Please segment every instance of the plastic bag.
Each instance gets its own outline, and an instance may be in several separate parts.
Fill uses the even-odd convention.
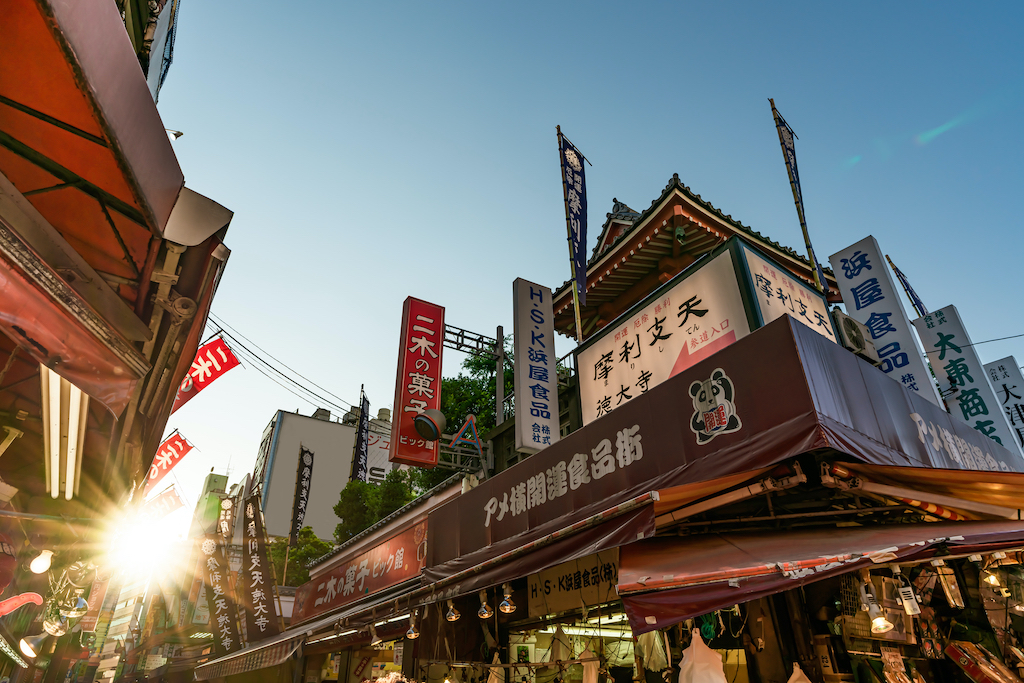
[[[798,663],[793,663],[793,673],[787,683],[811,683],[811,682],[800,667]]]
[[[683,653],[680,665],[680,671],[678,683],[727,683],[721,655],[708,647],[702,638],[699,629],[693,629],[691,645]]]

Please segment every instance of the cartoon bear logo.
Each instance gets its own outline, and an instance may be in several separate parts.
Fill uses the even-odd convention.
[[[695,381],[690,385],[689,393],[693,401],[694,412],[690,422],[690,428],[696,434],[698,446],[707,443],[719,435],[737,431],[743,426],[737,414],[734,399],[734,384],[721,368],[716,368],[709,379],[704,381]]]

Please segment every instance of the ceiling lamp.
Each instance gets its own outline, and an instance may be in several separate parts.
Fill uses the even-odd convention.
[[[870,582],[870,576],[866,575],[860,582],[860,589],[862,605],[862,609],[868,612],[869,619],[871,620],[871,632],[874,634],[882,634],[891,631],[895,626],[886,619],[874,593],[874,589]]]
[[[447,603],[449,609],[445,617],[447,621],[452,622],[458,621],[460,619],[461,615],[459,611],[455,609],[454,605],[452,600],[448,600]]]
[[[52,562],[53,550],[44,549],[31,561],[29,567],[32,572],[36,574],[42,574],[49,570]]]
[[[27,657],[34,659],[42,650],[43,645],[50,636],[45,632],[34,636],[22,638],[19,643],[19,647],[22,653]]]
[[[505,583],[503,586],[503,593],[504,597],[499,606],[500,611],[505,614],[510,614],[516,611],[516,606],[511,597],[513,592],[509,583]]]
[[[42,412],[43,424],[45,473],[47,490],[52,498],[58,498],[63,490],[64,499],[70,500],[78,493],[83,449],[87,422],[89,397],[77,387],[45,366],[41,365],[40,372],[42,395]]]
[[[416,627],[416,612],[413,612],[409,618],[409,628],[405,635],[407,639],[413,640],[419,637],[419,632]]]
[[[479,594],[481,602],[480,607],[477,613],[478,617],[482,619],[490,619],[494,614],[494,612],[487,602],[487,597],[486,590],[482,590]]]

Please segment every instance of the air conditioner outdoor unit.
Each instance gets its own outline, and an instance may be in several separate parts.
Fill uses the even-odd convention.
[[[876,366],[881,365],[881,360],[870,337],[870,332],[866,326],[835,308],[832,313],[843,346],[852,352]]]

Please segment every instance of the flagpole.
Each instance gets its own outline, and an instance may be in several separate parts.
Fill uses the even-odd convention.
[[[819,279],[818,265],[810,239],[795,179],[786,152],[785,144],[780,123],[780,118],[772,98],[769,98],[776,127],[784,157],[799,221],[812,270],[815,286],[820,293],[825,294],[826,290],[824,283]]]
[[[560,125],[556,125],[559,154],[559,166],[562,177],[563,197],[565,209],[568,245],[570,257],[572,290],[577,342],[582,344],[583,338],[578,289],[575,259],[573,248],[572,230],[569,216],[568,199],[568,192],[562,160],[562,140],[563,136],[560,129]]]
[[[910,286],[903,273],[895,265],[887,253],[885,257],[889,265],[893,270],[901,284],[912,306],[920,317],[928,315],[928,311],[924,307],[923,303]]]

